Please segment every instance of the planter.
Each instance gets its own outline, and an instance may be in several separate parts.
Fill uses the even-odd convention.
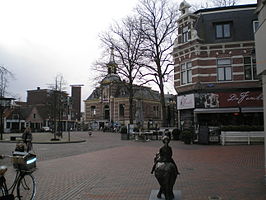
[[[178,129],[174,129],[172,132],[173,141],[174,140],[179,140],[180,139],[180,135],[181,131]]]
[[[192,138],[185,138],[183,139],[185,144],[191,144]]]
[[[129,138],[127,133],[121,133],[121,140],[128,140]]]
[[[193,132],[190,130],[183,130],[181,134],[182,140],[183,140],[185,144],[191,144],[193,137]]]

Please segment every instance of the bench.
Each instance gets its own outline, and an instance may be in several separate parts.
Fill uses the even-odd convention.
[[[10,141],[16,141],[18,139],[22,140],[22,136],[10,136]]]
[[[234,131],[222,131],[221,133],[220,140],[222,145],[226,145],[225,144],[230,142],[233,143],[246,143],[250,145],[252,143],[258,142],[263,143],[264,141],[264,132],[262,131],[238,131],[240,132]]]

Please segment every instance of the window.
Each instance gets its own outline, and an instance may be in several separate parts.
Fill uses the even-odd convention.
[[[225,23],[221,24],[217,24],[215,25],[216,37],[218,39],[226,38],[230,38],[231,37],[230,24],[231,23]]]
[[[159,106],[153,106],[153,110],[155,114],[155,117],[158,117],[159,115]]]
[[[258,79],[257,73],[256,70],[256,59],[251,57],[244,57],[244,68],[245,76],[245,80],[253,80]]]
[[[120,104],[119,107],[119,115],[120,117],[124,117],[125,105],[124,104]]]
[[[33,116],[34,120],[36,118],[36,114],[34,112]]]
[[[96,106],[91,106],[91,115],[92,117],[96,115]]]
[[[182,64],[181,65],[181,84],[187,84],[192,82],[192,63],[190,62]]]
[[[259,21],[253,21],[253,28],[254,34],[256,32],[259,26]]]
[[[231,60],[229,59],[220,59],[218,60],[217,61],[217,69],[218,81],[228,81],[232,80],[232,75]]]
[[[183,28],[182,33],[182,42],[185,43],[183,42],[188,42],[188,26],[187,26]]]
[[[16,120],[19,119],[19,114],[12,114],[12,119]]]

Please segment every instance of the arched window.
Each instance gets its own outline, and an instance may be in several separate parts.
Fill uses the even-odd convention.
[[[125,105],[124,104],[120,104],[119,107],[119,115],[120,117],[124,117]]]
[[[105,105],[104,108],[104,119],[109,120],[110,118],[110,109],[108,105]]]
[[[96,115],[96,106],[91,106],[91,115],[92,117]]]

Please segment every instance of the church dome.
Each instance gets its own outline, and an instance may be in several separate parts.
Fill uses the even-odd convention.
[[[121,80],[118,74],[108,74],[101,82],[101,84],[107,84],[115,82],[121,82]]]

